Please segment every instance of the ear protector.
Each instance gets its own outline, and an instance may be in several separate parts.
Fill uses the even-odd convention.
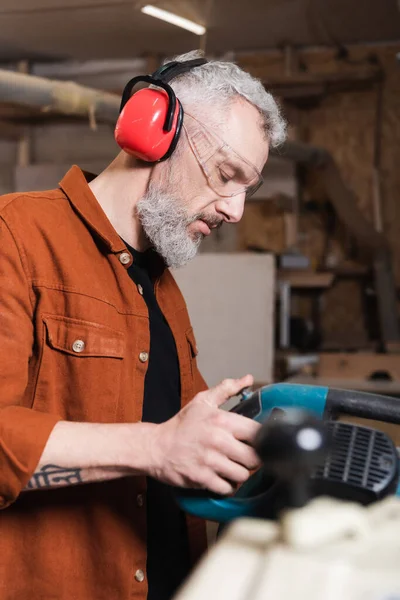
[[[171,62],[161,67],[151,75],[137,76],[130,80],[125,87],[121,100],[120,113],[115,129],[115,140],[124,151],[133,156],[147,162],[158,162],[168,159],[175,149],[181,132],[184,112],[181,104],[168,82],[174,78],[196,67],[207,63],[206,59],[200,58],[183,62]],[[133,88],[140,82],[148,83],[162,89],[143,88],[131,95]]]

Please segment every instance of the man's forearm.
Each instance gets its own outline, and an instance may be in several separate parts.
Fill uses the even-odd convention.
[[[49,438],[35,471],[24,490],[26,491],[73,485],[98,481],[103,481],[126,476],[147,474],[154,431],[157,426],[149,423],[119,424],[105,424],[77,423],[61,421],[54,428]]]

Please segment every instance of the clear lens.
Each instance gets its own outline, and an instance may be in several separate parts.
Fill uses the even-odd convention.
[[[186,113],[184,127],[191,147],[209,182],[210,187],[220,196],[229,197],[244,193],[249,197],[258,189],[263,182],[262,176],[254,166],[239,155],[227,144],[205,126]]]
[[[212,182],[213,189],[222,196],[233,196],[245,192],[248,197],[261,185],[260,176],[254,167],[244,161],[229,148],[222,148],[210,159],[204,165],[209,174],[210,181]]]

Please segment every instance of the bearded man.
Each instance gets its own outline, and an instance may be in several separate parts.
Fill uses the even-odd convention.
[[[185,303],[168,267],[180,267],[195,256],[202,239],[224,223],[237,223],[242,217],[245,200],[262,182],[261,173],[271,148],[283,142],[286,127],[274,100],[258,81],[231,62],[198,60],[200,55],[194,52],[174,58],[183,67],[169,82],[178,100],[173,143],[164,155],[154,159],[126,145],[107,168],[96,177],[73,166],[56,190],[6,195],[0,198],[0,359],[0,595],[3,600],[119,600],[138,599],[163,600],[170,599],[206,546],[205,524],[183,515],[174,500],[176,487],[205,489],[227,495],[248,478],[258,459],[250,445],[259,427],[251,420],[219,409],[222,403],[253,382],[250,375],[208,389],[196,365],[196,343]],[[145,109],[128,107],[122,133],[130,137]],[[148,89],[162,102],[166,94],[160,70]],[[121,134],[121,123],[116,130],[117,141]],[[144,140],[134,139],[135,149]]]

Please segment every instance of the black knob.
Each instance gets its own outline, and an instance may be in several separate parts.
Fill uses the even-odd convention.
[[[280,480],[286,492],[284,502],[287,506],[296,507],[303,506],[310,498],[310,477],[315,467],[321,463],[325,456],[329,445],[328,435],[323,422],[319,420],[307,411],[296,409],[279,410],[276,415],[272,414],[268,421],[262,426],[255,440],[255,449],[262,461],[265,470]]]

